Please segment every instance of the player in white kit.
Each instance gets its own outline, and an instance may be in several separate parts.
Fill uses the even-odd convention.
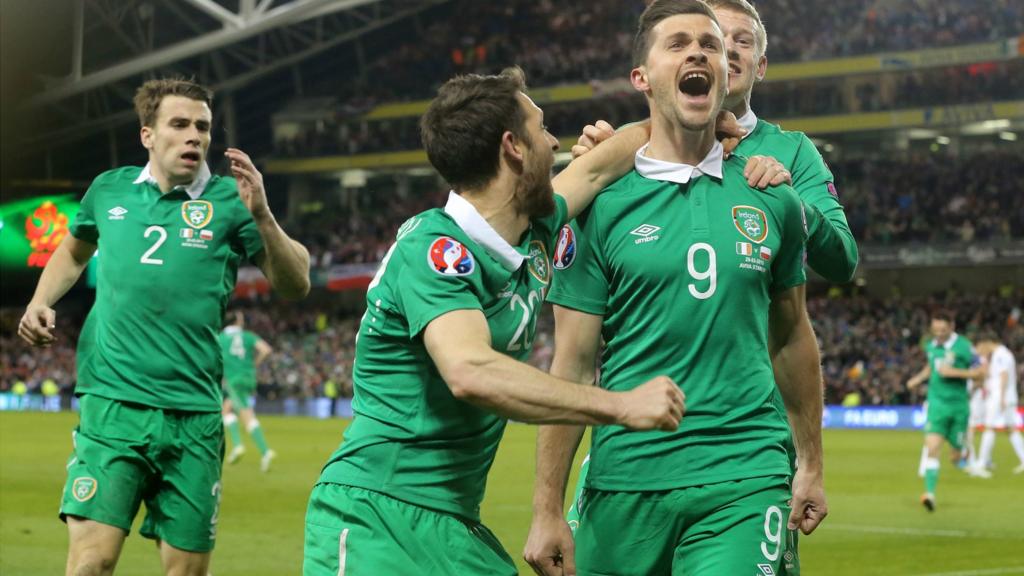
[[[986,335],[978,343],[976,349],[987,365],[987,375],[984,386],[985,392],[985,431],[982,436],[977,460],[969,467],[968,472],[975,476],[990,477],[991,458],[997,430],[1004,430],[1008,432],[1011,444],[1019,460],[1019,465],[1014,469],[1014,473],[1024,473],[1024,438],[1021,433],[1022,423],[1018,408],[1017,371],[1016,362],[1012,352],[993,335]]]
[[[966,450],[965,463],[968,470],[974,469],[979,462],[979,453],[976,448],[978,439],[985,428],[985,420],[987,403],[986,398],[987,391],[984,385],[983,378],[967,380],[967,385],[970,391],[969,418],[965,446]]]

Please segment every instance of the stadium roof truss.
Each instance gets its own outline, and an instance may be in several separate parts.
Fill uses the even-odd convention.
[[[131,102],[137,84],[144,78],[175,74],[198,78],[219,93],[231,93],[271,73],[292,67],[326,50],[450,0],[79,0],[74,2],[71,73],[64,78],[43,78],[46,88],[26,101],[29,108],[53,111],[53,129],[42,129],[25,144],[38,150],[63,143],[134,120]]]

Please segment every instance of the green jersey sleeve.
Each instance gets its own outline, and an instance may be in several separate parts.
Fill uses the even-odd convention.
[[[782,216],[782,236],[779,248],[779,253],[772,263],[772,277],[771,292],[776,293],[806,283],[806,277],[804,269],[805,244],[807,230],[806,218],[803,205],[793,190],[787,186],[782,186],[781,202],[784,212]]]
[[[559,238],[562,227],[568,223],[568,210],[566,200],[560,195],[554,193],[555,209],[551,215],[538,219],[533,225],[546,232],[543,240],[546,248],[550,251]]]
[[[597,221],[592,206],[579,215],[577,219],[562,228],[554,249],[554,273],[551,287],[547,300],[552,303],[591,314],[605,315],[609,293],[609,283],[604,259],[601,252],[602,244],[599,238]]]
[[[481,302],[473,287],[480,282],[481,271],[475,256],[464,244],[450,237],[432,234],[412,237],[407,242],[399,241],[397,256],[401,258],[392,288],[397,306],[406,319],[409,339],[419,335],[432,320],[448,312],[463,309],[473,309],[482,310]]]
[[[974,363],[974,349],[972,344],[967,338],[960,336],[955,344],[954,349],[955,358],[954,361],[954,367],[964,369],[968,369],[972,367]]]
[[[94,199],[98,191],[100,176],[93,183],[87,191],[80,204],[79,210],[69,229],[71,234],[77,239],[94,244],[98,243],[99,233],[95,217],[95,203]]]
[[[806,135],[800,133],[800,142],[791,171],[794,186],[805,206],[808,222],[807,261],[811,268],[831,282],[847,282],[851,280],[856,269],[859,257],[857,245],[849,226],[843,208],[838,199],[833,176],[820,154]]]

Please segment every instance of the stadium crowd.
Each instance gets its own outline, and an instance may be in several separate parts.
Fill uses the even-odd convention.
[[[926,362],[920,345],[928,329],[929,313],[937,307],[947,307],[957,312],[957,331],[970,337],[984,329],[997,330],[1018,359],[1018,369],[1024,382],[1024,289],[1009,287],[994,295],[956,295],[919,299],[893,297],[888,299],[834,294],[810,298],[807,305],[821,346],[827,403],[838,404],[854,395],[864,405],[917,404],[923,401],[922,391],[909,392],[904,384]],[[261,335],[275,349],[269,360],[259,368],[259,396],[266,399],[323,397],[332,386],[342,398],[352,395],[351,373],[359,314],[332,313],[293,305],[283,308],[274,303],[249,303],[244,304],[248,328]],[[74,382],[74,346],[76,338],[73,328],[50,349],[30,349],[9,330],[20,316],[21,310],[5,309],[0,314],[0,322],[4,326],[0,367],[0,392],[9,392],[19,382],[24,382],[30,392],[37,392],[46,379],[52,378],[64,394],[71,394]],[[553,351],[553,319],[548,309],[539,322],[532,363],[540,369],[548,369]]]
[[[1024,93],[1024,60],[930,69],[887,75],[867,75],[853,78],[821,79],[767,83],[754,90],[751,105],[760,117],[784,123],[785,118],[912,108],[956,104],[986,103],[1012,100]],[[421,145],[417,117],[407,117],[371,121],[328,110],[321,121],[304,123],[296,134],[282,135],[274,143],[276,154],[289,157],[344,155],[419,149]],[[552,134],[562,137],[578,134],[582,127],[601,118],[616,125],[637,120],[648,115],[646,102],[631,89],[587,101],[544,104],[546,121]],[[532,86],[544,86],[531,79]]]
[[[914,242],[951,242],[996,241],[1024,238],[1024,158],[1021,153],[1007,150],[962,157],[944,154],[911,154],[894,157],[838,161],[832,165],[838,191],[855,238],[866,245]],[[371,263],[380,261],[394,239],[395,230],[409,217],[427,208],[443,206],[448,190],[442,189],[393,201],[389,190],[374,188],[358,194],[359,202],[351,210],[325,210],[318,216],[304,214],[299,238],[309,247],[314,267],[324,269],[336,264]]]
[[[457,0],[425,19],[423,33],[397,47],[390,43],[368,60],[363,82],[351,82],[359,74],[339,75],[344,79],[331,88],[347,110],[357,111],[375,103],[429,97],[433,86],[423,84],[418,78],[444,79],[458,73],[491,73],[514,62],[524,68],[533,85],[586,81],[598,78],[625,77],[628,72],[633,27],[644,6],[643,0],[512,0],[505,2],[480,2],[473,0]],[[768,31],[768,54],[773,62],[801,61],[868,53],[954,45],[1012,37],[1024,31],[1024,7],[1015,0],[916,0],[897,3],[879,1],[835,0],[810,11],[797,0],[762,0],[756,3]],[[452,29],[461,31],[457,36],[440,32]]]

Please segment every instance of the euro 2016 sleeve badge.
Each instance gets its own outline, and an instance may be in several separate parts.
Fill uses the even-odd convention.
[[[473,272],[475,265],[474,257],[465,246],[452,238],[443,236],[438,238],[432,243],[428,252],[428,262],[437,273],[446,276],[466,276]]]
[[[573,263],[576,257],[577,249],[576,235],[571,225],[567,224],[561,229],[556,243],[553,260],[554,269],[563,270],[569,268]]]

